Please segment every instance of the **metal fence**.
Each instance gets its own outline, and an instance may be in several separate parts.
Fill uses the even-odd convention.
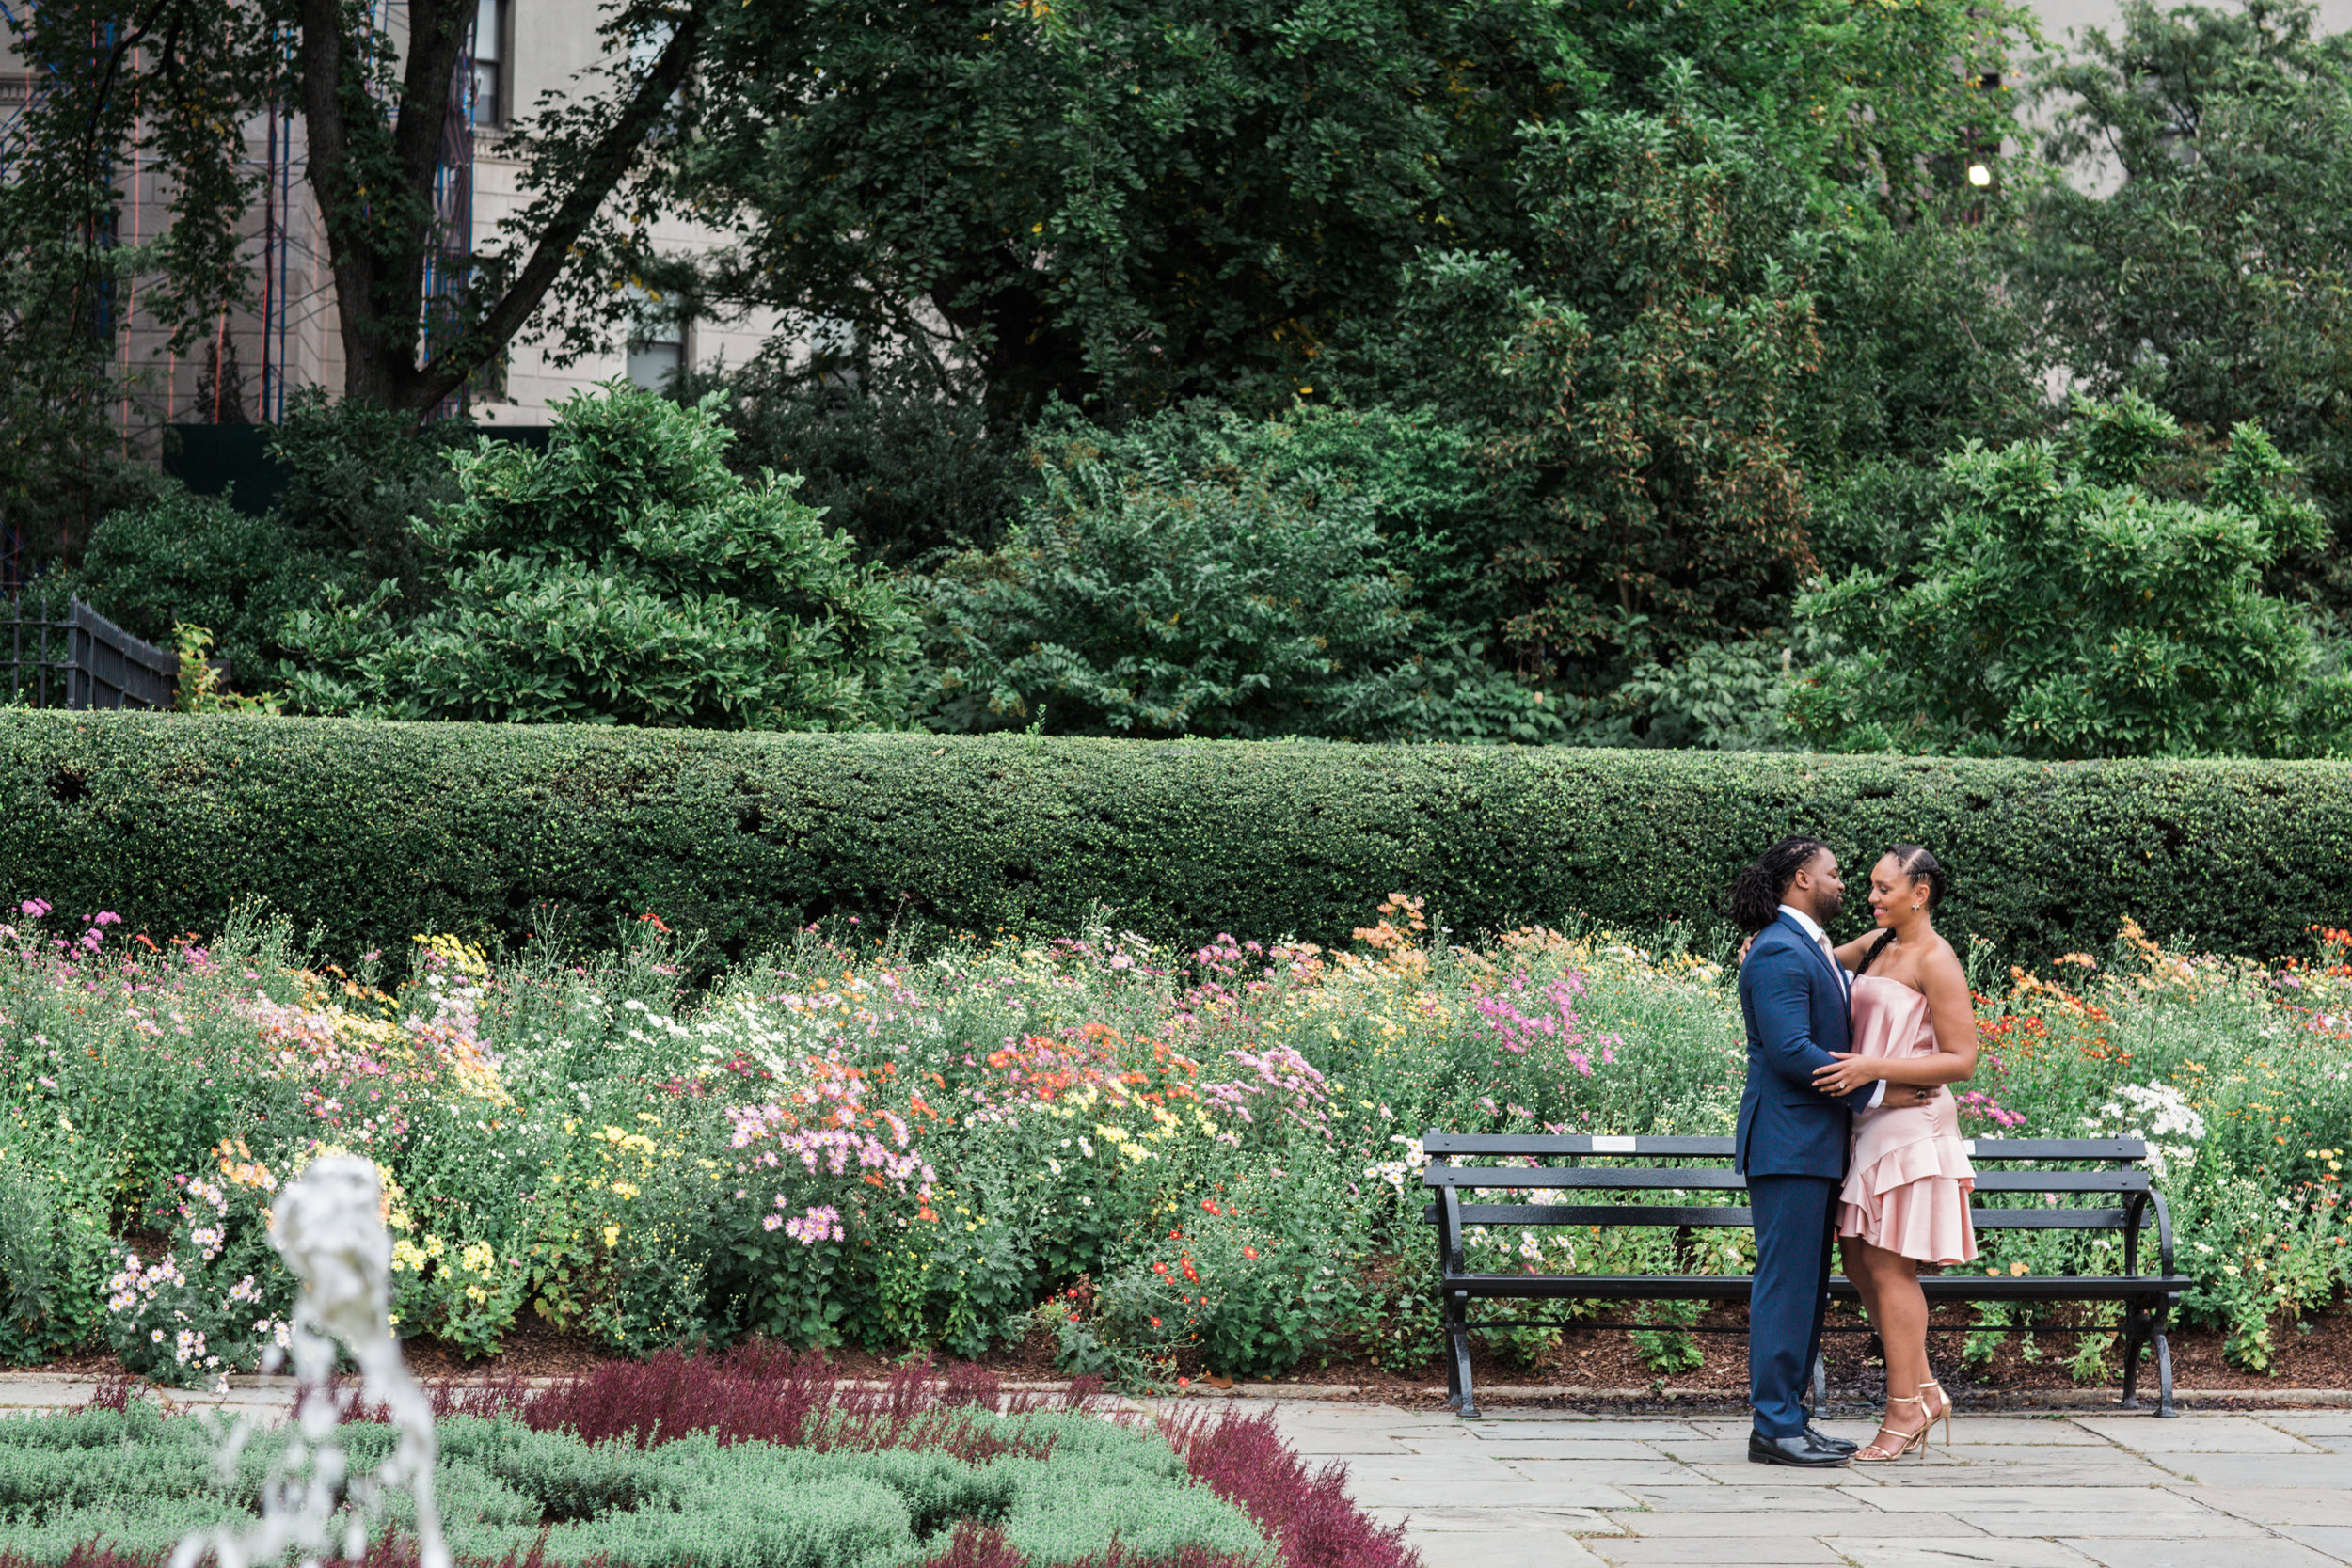
[[[134,637],[76,598],[69,599],[60,617],[54,603],[20,597],[0,602],[0,640],[4,640],[9,704],[35,707],[171,709],[178,672],[178,656]]]

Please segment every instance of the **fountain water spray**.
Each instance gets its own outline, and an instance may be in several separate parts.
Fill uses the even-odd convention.
[[[389,1323],[390,1243],[384,1223],[377,1172],[369,1161],[341,1156],[319,1157],[279,1196],[272,1209],[271,1243],[298,1279],[299,1291],[292,1320],[291,1349],[300,1401],[294,1430],[262,1489],[260,1520],[242,1533],[225,1527],[193,1533],[179,1543],[169,1568],[195,1568],[209,1553],[221,1568],[277,1563],[289,1550],[300,1551],[305,1568],[339,1548],[347,1559],[360,1559],[385,1492],[405,1487],[414,1498],[421,1568],[451,1568],[434,1494],[436,1446],[430,1401],[405,1369]],[[401,1435],[394,1450],[372,1477],[348,1477],[346,1457],[337,1438],[338,1412],[329,1388],[338,1340],[347,1347],[361,1371],[365,1398],[385,1406]],[[223,1468],[232,1471],[246,1434],[243,1421],[228,1440]]]

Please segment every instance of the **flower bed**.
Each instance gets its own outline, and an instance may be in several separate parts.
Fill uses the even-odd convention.
[[[688,993],[698,959],[646,918],[618,953],[576,960],[535,945],[508,962],[442,936],[344,972],[298,960],[282,930],[238,927],[206,945],[27,906],[0,952],[0,1357],[27,1364],[97,1343],[158,1381],[199,1382],[252,1363],[279,1330],[291,1294],[262,1231],[265,1203],[292,1171],[329,1148],[372,1156],[384,1175],[400,1329],[469,1355],[494,1351],[523,1315],[621,1354],[748,1338],[973,1356],[1011,1337],[1047,1335],[1064,1370],[1141,1385],[1213,1373],[1254,1378],[1340,1356],[1425,1375],[1438,1345],[1413,1148],[1423,1127],[1728,1134],[1743,1069],[1732,977],[1718,961],[1679,949],[1528,929],[1474,948],[1438,941],[1415,901],[1392,897],[1346,951],[1229,940],[1177,952],[1112,930],[908,956],[846,922]],[[2139,1132],[2156,1144],[2199,1321],[2221,1326],[2241,1367],[2267,1366],[2280,1326],[2328,1301],[2352,1272],[2339,1175],[2352,1139],[2352,937],[2319,932],[2310,960],[2273,967],[2166,952],[2127,925],[2109,951],[2031,974],[1972,954],[1986,1054],[1961,1104],[1970,1132],[2071,1136]],[[1746,1267],[1746,1233],[1616,1230],[1479,1235],[1490,1266],[1606,1271]],[[2063,1232],[1989,1233],[1982,1267],[2040,1272],[2112,1269],[2101,1241]],[[1661,1371],[1690,1363],[1674,1308],[1660,1307],[1641,1349]],[[1555,1330],[1499,1332],[1493,1348],[1534,1365],[1554,1352]],[[2093,1333],[2071,1368],[2100,1377],[2113,1346]]]
[[[1147,1568],[1408,1568],[1396,1531],[1371,1526],[1341,1496],[1336,1469],[1311,1476],[1275,1437],[1268,1418],[1162,1423],[1089,1412],[1085,1394],[1052,1407],[1006,1396],[982,1375],[931,1382],[918,1362],[876,1392],[842,1390],[819,1356],[781,1354],[762,1347],[723,1358],[661,1357],[643,1366],[613,1366],[539,1392],[510,1384],[442,1398],[436,1485],[453,1554],[464,1563],[607,1563],[612,1568],[1019,1568],[1029,1563]],[[102,1556],[123,1568],[154,1568],[188,1530],[246,1520],[280,1442],[266,1433],[241,1451],[226,1483],[215,1470],[216,1439],[204,1424],[141,1405],[0,1420],[0,1568],[42,1568]],[[398,1497],[370,1561],[413,1561],[413,1504]],[[361,1421],[344,1426],[344,1446],[363,1465],[380,1460],[394,1439],[391,1428]]]

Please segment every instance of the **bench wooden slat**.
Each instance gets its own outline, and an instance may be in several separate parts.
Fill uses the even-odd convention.
[[[1746,1178],[1726,1169],[1703,1167],[1512,1167],[1432,1165],[1424,1176],[1424,1186],[1468,1189],[1552,1189],[1745,1191]],[[2122,1168],[2109,1170],[2043,1172],[1979,1171],[1975,1185],[1979,1192],[2137,1193],[2153,1190],[2147,1171]]]
[[[1749,1227],[1753,1223],[1750,1207],[1612,1204],[1607,1205],[1531,1204],[1516,1205],[1464,1205],[1460,1213],[1464,1227],[1528,1227],[1538,1226],[1634,1227]]]
[[[1689,1299],[1747,1301],[1753,1280],[1747,1275],[1465,1275],[1449,1277],[1442,1289],[1478,1299],[1508,1298],[1638,1300]],[[2171,1295],[2194,1287],[2196,1279],[2176,1275],[1989,1275],[1962,1273],[1921,1276],[1920,1287],[1930,1301],[2130,1300]],[[1846,1276],[1833,1275],[1829,1288],[1832,1298],[1853,1302],[1859,1295]]]
[[[1736,1153],[1734,1139],[1722,1137],[1483,1134],[1451,1133],[1431,1130],[1423,1135],[1422,1148],[1431,1156],[1464,1157],[1468,1156],[1729,1158]],[[1968,1141],[1974,1159],[2057,1161],[2067,1160],[2137,1161],[2147,1158],[2145,1141],[2135,1137],[2071,1140],[1979,1138]]]

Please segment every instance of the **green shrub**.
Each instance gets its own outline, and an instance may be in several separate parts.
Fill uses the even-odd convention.
[[[104,1270],[109,1240],[102,1219],[78,1208],[74,1184],[66,1174],[21,1163],[0,1150],[0,1366],[34,1365],[76,1349],[89,1336],[100,1316],[100,1277]]]
[[[720,393],[691,409],[623,388],[567,401],[545,453],[488,441],[454,459],[459,499],[414,525],[420,543],[444,565],[434,608],[404,624],[388,613],[398,586],[389,579],[358,604],[335,596],[291,620],[283,636],[305,662],[287,670],[294,703],[310,711],[527,721],[618,722],[717,728],[855,727],[898,721],[914,659],[913,619],[891,582],[854,565],[848,542],[791,495],[798,481],[771,475],[747,485],[722,462],[731,436],[715,422]]]
[[[310,545],[277,516],[248,517],[221,498],[197,496],[175,484],[151,501],[110,513],[97,527],[78,569],[58,579],[56,593],[73,592],[135,635],[168,648],[176,624],[200,625],[215,632],[217,656],[228,660],[233,684],[250,692],[283,652],[278,634],[287,614],[314,599],[329,583],[352,584],[359,579],[348,562]]]
[[[537,905],[559,904],[592,939],[647,910],[742,952],[773,945],[818,916],[907,911],[959,929],[1083,929],[1095,904],[1143,933],[1192,939],[1224,930],[1342,941],[1386,891],[1417,890],[1463,934],[1583,915],[1633,927],[1712,917],[1733,873],[1780,832],[1824,832],[1851,860],[1900,839],[1931,844],[1959,883],[1948,928],[1990,936],[2019,958],[2098,943],[2128,914],[2153,932],[2253,957],[2303,951],[2312,922],[2342,924],[2352,906],[2352,768],[2340,764],[2125,760],[2095,763],[1452,747],[1376,747],[871,735],[793,736],[394,723],[243,716],[28,712],[0,716],[0,892],[76,911],[119,911],[132,932],[216,931],[240,899],[266,899],[337,954],[405,950],[417,932],[522,933]]]
[[[938,668],[937,723],[959,732],[1037,726],[1056,734],[1256,737],[1295,734],[1362,739],[1389,734],[1405,700],[1415,654],[1416,618],[1406,609],[1406,579],[1389,566],[1368,501],[1329,476],[1309,473],[1278,484],[1257,470],[1203,478],[1168,465],[1137,473],[1110,466],[1094,444],[1078,436],[1040,458],[1046,485],[998,550],[951,559],[928,587],[930,655]]]
[[[2079,401],[2061,441],[2019,442],[1995,452],[1973,446],[1947,458],[1944,472],[1957,493],[1908,586],[1891,573],[1862,570],[1798,600],[1798,621],[1837,651],[1814,667],[1792,709],[1806,737],[1835,751],[1906,750],[2066,758],[2142,755],[2335,756],[2352,749],[2352,682],[2336,671],[2297,608],[2264,593],[2263,570],[2287,551],[2316,546],[2324,532],[2317,511],[2289,491],[2297,470],[2255,426],[2240,424],[2200,500],[2153,496],[2148,477],[2180,442],[2178,424],[2132,392],[2108,404]]]

